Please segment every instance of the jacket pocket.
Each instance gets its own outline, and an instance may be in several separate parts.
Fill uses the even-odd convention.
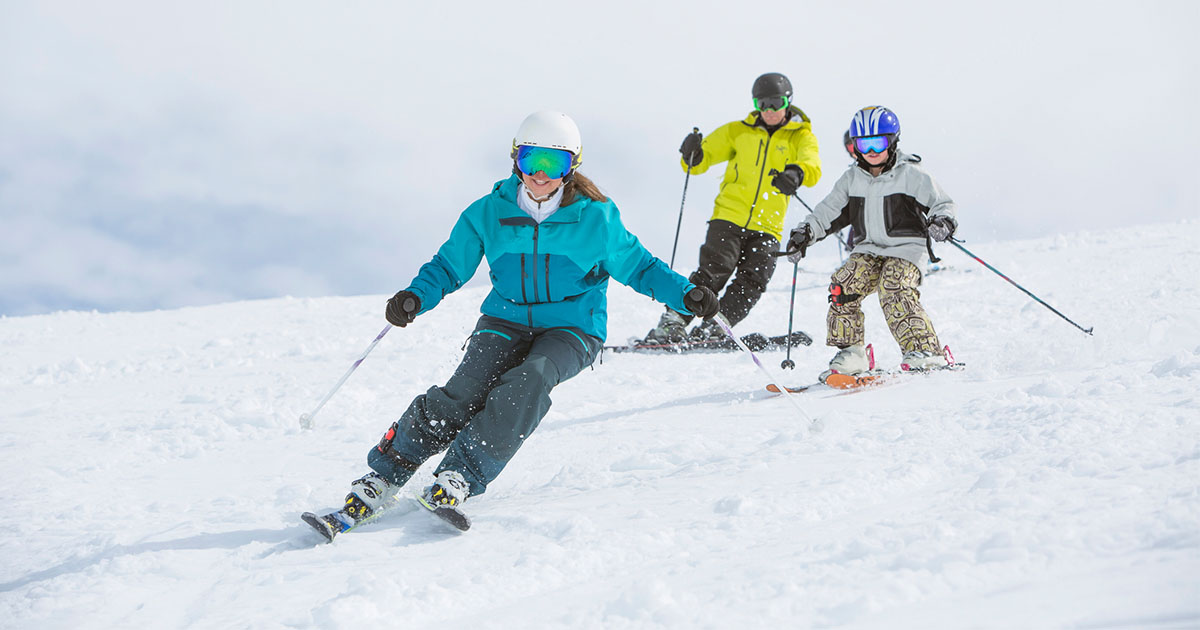
[[[925,218],[928,212],[928,208],[917,202],[915,198],[903,193],[896,193],[885,197],[883,203],[885,230],[888,236],[895,237],[914,237],[923,238],[925,233]]]

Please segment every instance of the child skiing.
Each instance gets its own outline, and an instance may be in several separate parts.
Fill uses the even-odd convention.
[[[746,118],[722,125],[706,138],[696,131],[686,137],[680,148],[682,168],[693,174],[701,174],[720,162],[728,162],[705,239],[699,253],[699,267],[688,279],[719,294],[724,289],[719,308],[732,325],[742,321],[761,297],[774,271],[789,198],[801,186],[813,187],[822,176],[817,141],[808,116],[791,102],[792,87],[788,77],[778,73],[766,73],[757,78],[752,86],[754,109]],[[693,316],[668,308],[644,340],[653,343],[680,343],[690,339],[686,327]],[[693,327],[690,338],[701,341],[724,335],[712,321]]]
[[[418,396],[367,455],[372,472],[353,482],[341,511],[322,516],[306,513],[303,519],[329,539],[364,521],[395,500],[398,491],[429,457],[447,451],[435,472],[436,480],[418,499],[426,507],[462,530],[470,525],[459,506],[468,497],[482,494],[539,424],[551,405],[549,391],[593,363],[606,335],[606,289],[610,276],[678,311],[707,318],[717,314],[718,300],[710,290],[694,285],[649,253],[622,224],[616,206],[587,178],[577,171],[582,159],[580,131],[566,114],[540,111],[525,118],[512,144],[513,174],[463,211],[446,241],[406,288],[387,301],[386,320],[402,328],[471,279],[484,256],[490,265],[492,289],[481,306],[481,315],[462,361],[449,382]]]
[[[807,246],[847,226],[852,226],[850,243],[853,253],[831,277],[826,343],[839,349],[819,379],[824,382],[831,373],[855,375],[870,369],[864,338],[862,299],[876,291],[889,329],[903,352],[902,369],[928,369],[947,365],[939,339],[919,300],[922,275],[919,265],[930,247],[929,239],[944,241],[953,234],[957,226],[954,203],[920,164],[920,157],[899,152],[900,124],[895,114],[885,107],[864,107],[854,115],[849,134],[856,163],[839,178],[830,194],[791,232],[787,248],[794,263],[804,256]]]

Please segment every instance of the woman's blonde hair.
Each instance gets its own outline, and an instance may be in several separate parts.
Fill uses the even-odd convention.
[[[565,206],[575,202],[580,194],[594,201],[601,202],[606,202],[609,200],[607,196],[603,194],[594,182],[579,172],[575,172],[571,179],[565,186],[561,205]]]

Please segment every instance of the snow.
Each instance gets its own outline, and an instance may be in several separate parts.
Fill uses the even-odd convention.
[[[0,320],[0,466],[9,533],[0,543],[0,628],[286,628],[439,627],[710,628],[748,627],[931,628],[1200,628],[1200,278],[1200,223],[1193,221],[966,246],[1084,327],[1096,327],[1090,338],[958,251],[939,247],[948,269],[927,277],[922,296],[943,340],[968,370],[905,379],[896,385],[850,394],[812,392],[797,399],[825,428],[814,433],[786,401],[763,391],[764,376],[741,354],[673,356],[613,355],[555,390],[552,411],[487,494],[466,501],[475,527],[461,536],[409,507],[327,545],[298,520],[301,511],[336,508],[369,449],[414,396],[453,373],[485,288],[462,290],[408,328],[391,331],[304,432],[298,424],[380,331],[385,296],[268,300],[142,313],[65,312]],[[832,354],[822,345],[826,283],[837,257],[818,250],[798,279],[796,321],[819,342],[793,352],[788,384],[810,382]],[[644,333],[658,317],[659,306],[615,283],[610,291],[610,343]],[[792,275],[784,263],[756,311],[737,330],[779,334],[785,330]],[[866,301],[868,335],[883,366],[900,360],[873,297]],[[762,361],[778,375],[783,352],[769,352]],[[432,460],[409,488],[429,482]]]

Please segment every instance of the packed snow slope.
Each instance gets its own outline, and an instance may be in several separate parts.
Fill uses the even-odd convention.
[[[1200,618],[1200,222],[1189,222],[1005,243],[967,243],[971,250],[1095,333],[1088,337],[955,249],[938,247],[950,268],[927,277],[921,293],[941,336],[968,370],[908,378],[892,386],[850,394],[806,393],[796,399],[824,428],[814,432],[787,401],[764,392],[764,377],[743,354],[656,356],[613,354],[555,391],[552,411],[487,494],[466,501],[475,527],[459,536],[425,513],[404,510],[327,544],[298,520],[302,511],[338,508],[350,480],[365,472],[365,453],[414,397],[453,373],[485,289],[462,290],[408,328],[392,330],[305,432],[296,420],[316,404],[383,327],[384,296],[246,302],[171,311],[103,314],[72,312],[0,320],[0,460],[8,532],[0,541],[0,626],[7,628],[718,628],[757,627],[934,628],[1196,628]],[[811,382],[832,354],[822,343],[827,279],[838,258],[828,247],[804,262],[796,296],[796,324],[819,341],[794,353],[788,384]],[[643,334],[660,315],[658,305],[615,283],[611,291],[610,343]],[[784,332],[793,270],[784,263],[756,311],[738,331]],[[882,365],[900,360],[874,298],[866,300],[868,336]],[[783,352],[770,352],[762,361],[778,374]],[[428,483],[431,461],[412,486]]]

